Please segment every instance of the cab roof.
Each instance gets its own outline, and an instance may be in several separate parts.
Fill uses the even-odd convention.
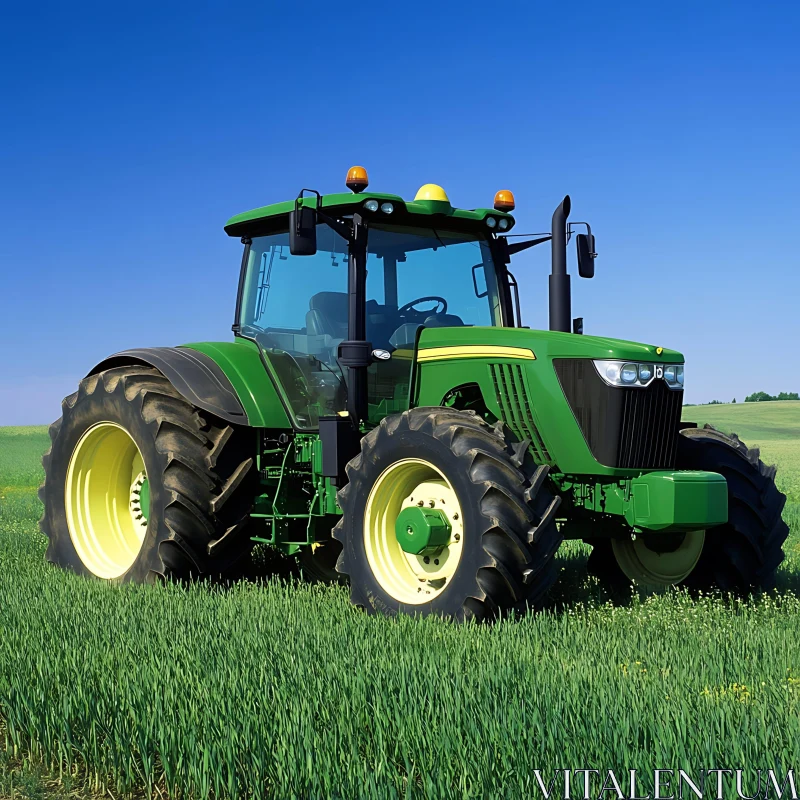
[[[422,200],[406,201],[398,195],[365,191],[358,193],[348,192],[323,195],[321,205],[330,215],[345,216],[361,211],[367,220],[379,221],[384,224],[391,223],[402,225],[436,226],[451,230],[481,230],[480,223],[484,224],[484,231],[497,230],[486,227],[485,220],[489,217],[508,219],[508,227],[502,232],[506,233],[514,226],[515,218],[506,212],[483,208],[468,210],[453,207],[448,200]],[[229,219],[225,226],[226,233],[231,236],[255,236],[281,232],[288,229],[288,215],[295,207],[295,199],[269,205],[239,214]],[[372,213],[363,207],[368,200],[378,200],[379,210]],[[304,206],[315,207],[317,200],[315,196],[306,196],[300,201]],[[380,205],[388,201],[394,208],[390,215],[380,210]]]

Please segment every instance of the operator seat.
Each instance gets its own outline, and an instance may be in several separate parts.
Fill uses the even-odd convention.
[[[341,292],[319,292],[311,297],[309,303],[309,310],[306,315],[306,325],[308,335],[327,335],[334,339],[343,340],[347,338],[348,318],[348,294]]]
[[[424,321],[424,326],[428,328],[447,327],[463,327],[464,325],[463,319],[460,316],[452,314],[442,313],[428,316]]]
[[[320,292],[310,297],[309,310],[306,315],[306,331],[309,336],[327,335],[337,343],[348,338],[348,293],[332,292]],[[366,301],[366,323],[368,336],[376,347],[384,348],[388,346],[389,337],[397,325],[396,310],[393,311],[379,304],[372,298]]]

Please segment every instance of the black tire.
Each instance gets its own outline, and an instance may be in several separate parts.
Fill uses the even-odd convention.
[[[49,539],[46,560],[87,576],[94,574],[81,559],[71,538],[65,508],[65,478],[75,446],[89,429],[101,422],[114,422],[126,431],[140,451],[150,486],[150,508],[143,544],[132,565],[113,582],[149,582],[158,578],[183,579],[221,574],[253,549],[246,530],[258,483],[254,460],[256,440],[252,430],[231,426],[188,404],[159,371],[142,365],[110,369],[82,380],[77,391],[62,402],[62,417],[50,426],[51,449],[42,457],[46,478],[38,493],[45,506],[40,528]]]
[[[707,425],[703,428],[688,428],[680,432],[676,468],[684,470],[704,470],[722,474],[728,483],[729,522],[707,530],[703,550],[697,565],[683,583],[688,588],[703,590],[715,589],[738,594],[771,589],[774,585],[777,569],[784,557],[782,546],[790,531],[780,515],[787,499],[775,486],[776,468],[761,462],[758,449],[749,449],[735,434],[727,435]],[[613,591],[620,592],[630,581],[618,566],[608,539],[591,542],[593,549],[588,562],[588,570]]]
[[[707,530],[704,548],[697,566],[685,581],[686,585],[699,589],[717,588],[726,592],[745,593],[773,588],[777,570],[784,557],[782,547],[790,531],[781,516],[786,500],[775,484],[776,466],[766,466],[760,459],[759,449],[749,449],[735,434],[727,435],[707,425],[703,428],[691,428],[681,431],[677,459],[677,468],[713,471],[722,474],[728,483],[729,512],[727,524]]]
[[[332,533],[344,546],[336,568],[350,580],[352,602],[368,611],[384,613],[434,614],[457,620],[486,620],[505,610],[540,606],[557,577],[554,556],[562,539],[554,519],[560,500],[547,488],[547,467],[536,468],[526,451],[527,443],[517,443],[502,422],[491,427],[473,412],[423,406],[388,418],[362,439],[361,453],[347,465],[348,484],[337,495],[344,514]],[[375,577],[367,559],[363,533],[364,512],[372,486],[387,467],[406,458],[425,459],[445,475],[455,491],[464,516],[464,544],[458,568],[443,591],[428,603],[420,605],[401,603],[385,591]]]

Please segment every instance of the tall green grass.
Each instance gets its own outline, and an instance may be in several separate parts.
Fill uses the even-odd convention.
[[[273,582],[218,588],[202,586],[112,587],[55,570],[43,562],[44,542],[37,529],[38,456],[46,444],[41,431],[11,435],[0,430],[0,743],[18,759],[77,774],[89,790],[197,797],[540,797],[532,770],[576,769],[737,768],[787,769],[800,763],[800,557],[800,521],[796,517],[778,594],[737,602],[711,597],[692,599],[677,590],[615,606],[585,572],[586,546],[570,543],[561,554],[560,610],[490,626],[454,626],[440,621],[367,617],[349,606],[346,590]]]

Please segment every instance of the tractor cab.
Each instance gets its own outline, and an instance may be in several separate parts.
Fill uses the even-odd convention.
[[[507,268],[511,253],[551,237],[510,245],[504,235],[513,227],[514,196],[508,191],[497,192],[494,209],[454,209],[441,186],[424,185],[411,203],[393,195],[367,193],[366,171],[354,167],[347,176],[353,194],[301,197],[235,217],[225,226],[229,234],[240,234],[245,247],[234,331],[257,343],[298,429],[316,429],[320,418],[349,411],[355,422],[372,423],[410,406],[411,367],[420,331],[431,328],[512,327],[521,325],[516,283]]]
[[[480,233],[458,232],[430,227],[406,227],[381,221],[368,225],[364,314],[365,338],[370,344],[371,364],[367,366],[368,416],[376,417],[407,407],[411,360],[418,332],[423,328],[503,325],[504,319],[496,271],[487,239]],[[239,334],[256,340],[285,390],[294,418],[300,427],[316,427],[319,417],[346,411],[346,376],[338,350],[348,339],[348,244],[343,238],[324,224],[317,225],[317,252],[311,256],[291,255],[288,231],[252,238],[248,248],[242,291]]]

